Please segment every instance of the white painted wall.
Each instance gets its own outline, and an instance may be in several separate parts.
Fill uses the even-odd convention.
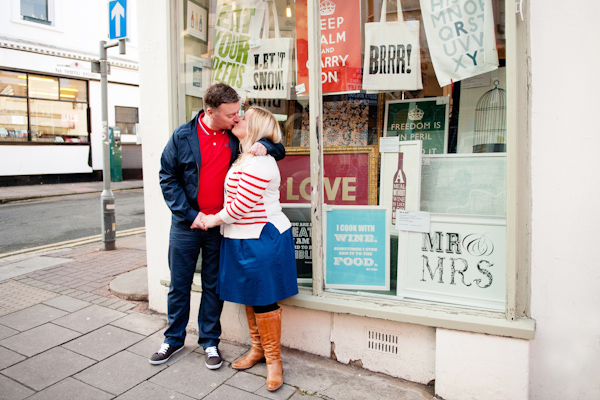
[[[172,93],[170,61],[169,57],[171,44],[169,43],[170,19],[169,5],[167,0],[150,0],[145,2],[145,10],[137,15],[140,19],[138,35],[144,39],[140,44],[139,60],[140,66],[140,93],[141,101],[139,126],[142,136],[142,140],[144,188],[148,273],[149,304],[152,309],[166,313],[166,288],[160,284],[160,280],[169,276],[168,261],[168,248],[171,214],[163,199],[159,184],[160,156],[176,124],[172,119],[175,98]]]
[[[89,146],[29,146],[7,145],[5,146],[0,146],[0,158],[1,162],[0,171],[0,176],[31,175],[41,174],[89,173],[93,170],[88,166]]]
[[[531,37],[532,165],[532,236],[531,313],[537,324],[536,336],[532,343],[531,399],[600,399],[600,276],[597,252],[598,246],[597,228],[600,223],[600,158],[597,153],[600,146],[597,96],[600,91],[600,82],[595,76],[600,57],[597,47],[597,17],[600,13],[600,3],[593,0],[566,3],[530,0]]]

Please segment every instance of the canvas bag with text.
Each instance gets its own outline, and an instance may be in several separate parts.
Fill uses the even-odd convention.
[[[387,13],[386,6],[387,1],[383,0],[380,22],[365,23],[365,51],[363,71],[363,81],[362,86],[363,90],[377,90],[381,91],[404,90],[422,90],[420,46],[419,34],[420,26],[419,21],[403,21],[401,2],[397,0],[398,21],[389,22],[385,21]]]
[[[269,9],[265,10],[262,35],[260,39],[254,42],[249,52],[249,60],[244,77],[244,82],[248,83],[245,88],[247,97],[258,99],[288,99],[291,91],[292,67],[292,54],[293,38],[282,38],[280,34],[278,15],[274,0],[272,5],[274,28],[274,38],[270,38],[270,22]]]
[[[211,83],[222,82],[231,86],[245,99],[246,90],[252,82],[246,80],[248,69],[253,68],[254,62],[250,55],[251,48],[258,40],[266,11],[268,8],[266,0],[218,0],[214,39],[212,72]]]
[[[434,69],[439,83],[442,87],[458,81],[498,69],[498,54],[496,44],[492,4],[491,0],[455,0],[451,2],[424,0],[420,0],[423,22]]]

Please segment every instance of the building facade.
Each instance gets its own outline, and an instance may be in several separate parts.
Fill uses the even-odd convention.
[[[100,179],[102,168],[102,126],[100,74],[91,72],[91,61],[99,59],[99,41],[108,39],[108,26],[109,16],[107,2],[84,3],[73,0],[6,0],[0,6],[0,157],[3,161],[0,171],[0,182],[5,185],[40,182],[61,182]],[[116,49],[108,49],[108,55],[111,66],[108,89],[109,126],[120,128],[122,135],[123,167],[124,175],[141,178],[141,147],[136,136],[139,102],[137,20],[130,17],[126,55],[119,55]],[[129,0],[129,15],[135,15],[136,2]]]
[[[294,228],[300,294],[284,301],[283,345],[423,384],[434,382],[436,394],[445,399],[595,399],[600,393],[596,377],[600,371],[597,308],[600,303],[593,241],[600,194],[590,183],[600,164],[592,152],[600,140],[593,129],[593,103],[582,99],[598,85],[573,68],[563,68],[569,58],[556,58],[559,48],[591,66],[599,56],[576,38],[593,36],[593,17],[600,6],[588,0],[577,6],[551,7],[557,2],[486,0],[405,0],[383,4],[379,1],[154,0],[138,14],[140,45],[140,124],[144,134],[144,171],[150,308],[165,313],[169,279],[167,256],[170,213],[163,200],[158,181],[160,154],[173,130],[201,110],[203,90],[219,80],[237,88],[246,107],[255,103],[271,110],[281,122],[288,156],[279,165],[282,177],[281,200]],[[222,319],[224,339],[247,342],[243,307],[226,303]],[[564,128],[582,137],[565,141]],[[568,111],[556,106],[561,99],[570,99]],[[382,17],[400,24],[378,24]]]

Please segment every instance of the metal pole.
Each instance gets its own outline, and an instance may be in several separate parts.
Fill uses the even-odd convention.
[[[102,137],[103,159],[103,190],[101,196],[101,205],[103,213],[102,222],[102,238],[104,246],[104,250],[116,250],[115,202],[113,194],[110,187],[111,178],[110,163],[110,142],[108,126],[107,78],[108,72],[107,50],[106,41],[100,41],[100,60],[101,88],[102,118]]]

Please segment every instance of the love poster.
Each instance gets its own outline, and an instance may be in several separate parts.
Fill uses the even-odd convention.
[[[321,80],[323,93],[334,93],[360,91],[362,85],[361,42],[361,34],[360,11],[360,0],[321,0],[320,5],[321,54]],[[297,72],[297,85],[301,87],[304,85],[304,90],[297,90],[297,94],[309,94],[308,65],[308,38],[307,15],[307,0],[296,0],[297,37],[296,41],[298,67]]]

